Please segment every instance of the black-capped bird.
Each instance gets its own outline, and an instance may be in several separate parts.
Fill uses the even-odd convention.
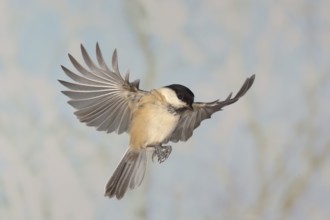
[[[89,126],[95,127],[100,131],[121,133],[125,132],[129,133],[130,137],[128,148],[105,188],[105,196],[111,197],[116,196],[118,200],[123,197],[128,188],[133,189],[141,184],[145,174],[147,159],[147,149],[154,149],[152,158],[157,157],[160,163],[166,160],[170,154],[172,149],[170,145],[164,145],[170,142],[186,141],[192,136],[194,129],[198,127],[203,120],[210,118],[212,114],[237,101],[251,88],[256,75],[247,78],[236,95],[232,97],[232,92],[224,101],[202,102],[194,102],[194,93],[188,88],[179,84],[173,84],[149,91],[139,89],[139,80],[129,82],[129,73],[123,78],[119,71],[116,49],[113,53],[111,70],[105,63],[98,44],[96,48],[97,65],[93,62],[83,46],[81,44],[81,52],[88,69],[82,66],[74,57],[69,54],[69,58],[73,65],[80,74],[75,73],[63,66],[62,67],[67,76],[75,82],[58,81],[69,89],[62,92],[71,99],[67,102],[76,109],[75,114],[79,120]]]

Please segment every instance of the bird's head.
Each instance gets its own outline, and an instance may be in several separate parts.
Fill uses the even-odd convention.
[[[182,85],[177,84],[173,84],[164,87],[160,89],[161,94],[163,95],[168,103],[175,108],[179,109],[182,108],[192,109],[192,105],[194,101],[194,95],[192,91],[188,88]]]

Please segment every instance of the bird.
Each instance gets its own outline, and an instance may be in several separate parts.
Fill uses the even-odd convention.
[[[80,121],[88,126],[94,127],[99,131],[104,131],[108,133],[114,132],[121,134],[125,132],[129,134],[130,138],[127,150],[105,186],[105,196],[110,198],[115,197],[119,200],[124,196],[126,192],[140,186],[145,175],[148,157],[146,152],[153,149],[152,162],[156,156],[159,163],[164,162],[172,152],[172,147],[166,143],[171,142],[187,141],[193,135],[193,131],[200,125],[203,120],[210,118],[212,114],[223,109],[223,107],[233,104],[246,94],[254,82],[255,74],[247,78],[235,96],[231,93],[223,101],[217,100],[210,102],[194,102],[194,92],[182,84],[173,84],[148,91],[140,89],[140,80],[129,81],[130,72],[128,70],[124,78],[120,73],[118,63],[117,50],[115,49],[112,56],[112,68],[109,68],[104,59],[98,42],[96,45],[96,57],[98,65],[92,60],[84,46],[80,44],[82,56],[87,68],[83,66],[69,53],[69,58],[72,64],[79,73],[74,72],[62,65],[63,72],[73,81],[57,80],[67,89],[61,92],[69,98],[68,104],[75,109],[74,114]]]

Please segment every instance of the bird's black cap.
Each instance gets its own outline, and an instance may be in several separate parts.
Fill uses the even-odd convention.
[[[192,91],[188,88],[182,85],[178,84],[172,84],[164,87],[169,88],[173,90],[176,94],[178,98],[179,99],[186,103],[187,103],[191,108],[194,101],[194,95]]]

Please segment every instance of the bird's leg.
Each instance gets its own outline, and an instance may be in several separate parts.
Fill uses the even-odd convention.
[[[158,162],[161,163],[165,161],[169,156],[171,154],[172,148],[170,145],[166,145],[164,146],[160,144],[156,145],[153,145],[154,149],[154,151],[152,155],[152,161],[154,161],[154,157],[157,156],[158,158]]]

